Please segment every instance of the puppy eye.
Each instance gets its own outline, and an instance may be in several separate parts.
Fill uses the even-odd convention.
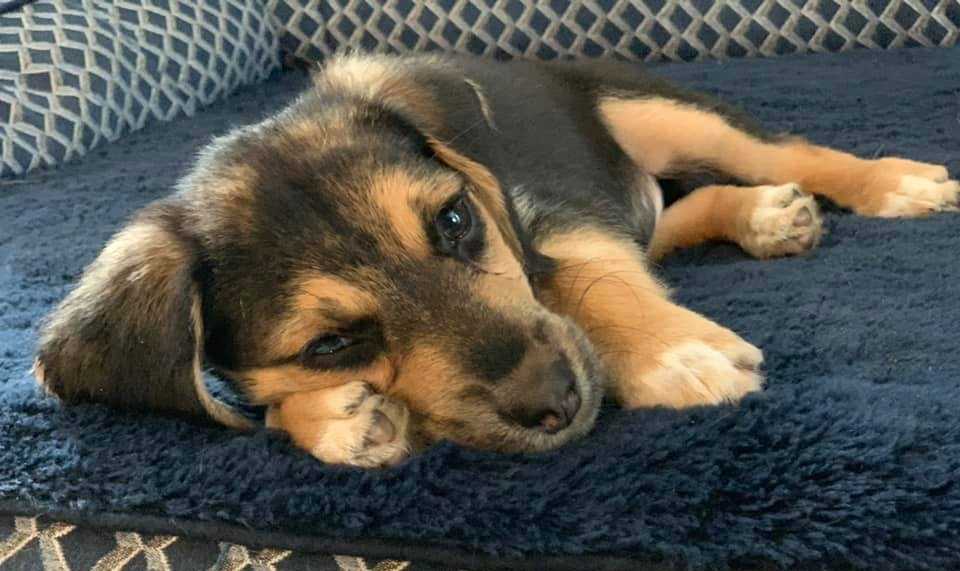
[[[301,356],[301,360],[305,366],[313,368],[324,368],[333,364],[336,354],[346,349],[351,347],[355,344],[355,340],[341,335],[327,335],[316,339],[310,342],[303,350]]]
[[[310,343],[308,347],[308,353],[312,355],[330,355],[348,347],[353,344],[352,340],[346,337],[338,335],[331,335],[319,338]]]
[[[462,197],[442,209],[435,218],[435,225],[440,236],[446,241],[450,243],[456,243],[469,233],[473,223],[472,216],[467,202]]]
[[[316,337],[305,345],[296,357],[302,367],[316,370],[353,369],[367,366],[383,353],[385,346],[379,324],[373,319],[366,318],[343,324],[339,333],[324,334]]]

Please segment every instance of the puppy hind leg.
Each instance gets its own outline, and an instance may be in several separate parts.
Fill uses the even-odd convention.
[[[796,138],[770,137],[754,129],[750,130],[738,126],[733,115],[705,107],[702,101],[697,103],[664,97],[618,97],[603,97],[598,103],[600,114],[611,134],[625,152],[644,172],[657,176],[666,176],[705,168],[749,184],[778,185],[797,183],[807,192],[824,197],[861,215],[883,217],[917,217],[935,212],[957,210],[960,202],[960,182],[951,179],[943,166],[898,158],[864,159],[845,152],[811,144]]]
[[[724,186],[708,186],[697,189],[670,206],[659,220],[648,248],[648,256],[657,261],[676,249],[692,247],[708,241],[725,241],[735,243],[756,258],[766,258],[803,253],[815,247],[822,234],[822,220],[814,198],[802,192],[799,186],[791,183],[786,185],[750,187]]]

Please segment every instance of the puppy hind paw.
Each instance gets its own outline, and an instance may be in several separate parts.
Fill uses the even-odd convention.
[[[823,231],[822,219],[817,204],[812,196],[803,192],[798,184],[792,183],[778,186],[763,186],[750,190],[755,194],[753,206],[746,214],[738,229],[737,243],[748,253],[757,258],[767,258],[799,254],[814,248],[821,238]]]

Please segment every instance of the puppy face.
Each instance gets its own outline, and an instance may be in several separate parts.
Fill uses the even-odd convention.
[[[175,393],[224,421],[229,413],[210,410],[211,398],[192,396],[203,360],[240,383],[253,402],[276,403],[293,393],[363,380],[409,404],[422,439],[449,439],[472,446],[506,451],[547,449],[588,431],[599,406],[599,368],[588,344],[573,324],[547,311],[536,298],[525,270],[528,262],[495,179],[486,169],[436,140],[413,120],[380,101],[313,93],[278,116],[220,139],[207,150],[176,196],[149,208],[112,242],[51,321],[42,338],[39,363],[48,388],[70,400],[96,400],[171,410],[184,410],[176,396],[131,397],[121,378],[147,374],[151,393]],[[155,367],[174,351],[181,366],[167,364],[160,372],[137,373],[136,366]]]
[[[209,225],[204,246],[214,279],[203,298],[208,331],[207,358],[240,382],[257,402],[275,402],[292,393],[362,380],[407,402],[429,439],[448,438],[485,448],[534,449],[555,445],[588,428],[596,410],[596,371],[589,348],[572,325],[547,311],[538,302],[524,271],[524,261],[496,183],[488,171],[421,133],[387,109],[351,107],[289,114],[261,129],[234,137],[218,152],[210,171],[219,173],[193,185],[192,209],[198,225]],[[229,188],[236,198],[227,200],[210,187]]]

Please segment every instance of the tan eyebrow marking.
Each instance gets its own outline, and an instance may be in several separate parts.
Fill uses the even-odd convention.
[[[342,319],[355,319],[367,317],[376,313],[378,305],[374,296],[340,277],[325,275],[313,274],[301,278],[295,281],[288,315],[273,327],[268,344],[269,357],[276,359],[286,358],[298,352],[311,340],[324,331],[335,328],[342,325]]]
[[[437,210],[462,187],[462,182],[455,174],[418,177],[402,169],[394,169],[373,175],[370,195],[372,203],[368,206],[374,215],[371,220],[381,220],[386,216],[392,235],[384,235],[383,227],[374,224],[367,227],[386,247],[385,252],[390,253],[397,240],[402,251],[392,250],[399,257],[412,257],[416,259],[425,259],[432,255],[432,248],[424,228],[425,218],[432,210]]]

